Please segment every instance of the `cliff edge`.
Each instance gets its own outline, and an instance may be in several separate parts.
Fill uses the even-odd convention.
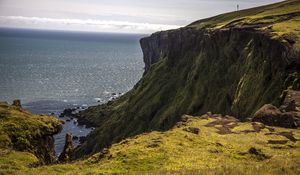
[[[54,117],[35,115],[22,108],[21,105],[10,105],[5,102],[0,102],[0,149],[1,153],[8,152],[14,150],[18,151],[31,153],[35,155],[38,159],[40,164],[49,164],[55,162],[54,140],[53,135],[54,135],[61,131],[62,127],[61,121]]]
[[[133,89],[118,99],[103,105],[92,107],[80,113],[79,120],[86,121],[97,127],[88,137],[86,141],[75,151],[78,157],[88,154],[95,153],[106,147],[127,137],[153,130],[166,130],[174,126],[182,114],[201,115],[208,111],[231,115],[241,120],[251,118],[256,111],[265,104],[270,103],[278,107],[282,104],[285,98],[285,90],[300,90],[300,33],[299,29],[300,13],[300,1],[292,0],[275,4],[236,12],[229,13],[198,21],[179,29],[154,33],[150,36],[141,40],[141,46],[144,54],[145,72],[142,78]]]

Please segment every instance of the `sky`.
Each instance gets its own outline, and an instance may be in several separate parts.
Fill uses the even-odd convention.
[[[241,10],[244,9],[282,1],[280,0],[0,0],[0,27],[41,29],[56,30],[89,31],[100,32],[135,33],[151,33],[157,31],[178,28],[189,24],[194,21],[227,12],[235,11],[238,3]]]

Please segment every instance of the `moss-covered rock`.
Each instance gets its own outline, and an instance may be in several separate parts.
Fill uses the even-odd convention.
[[[54,142],[53,135],[58,133],[62,128],[62,122],[54,117],[37,115],[32,114],[21,107],[21,105],[10,105],[4,102],[0,102],[0,147],[3,149],[12,149],[20,151],[30,152],[34,154],[40,159],[41,163],[50,163],[54,162],[55,158],[54,149]]]

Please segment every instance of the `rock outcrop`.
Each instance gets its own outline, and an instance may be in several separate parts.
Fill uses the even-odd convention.
[[[283,112],[281,111],[276,107],[270,104],[266,104],[255,113],[252,120],[254,122],[260,122],[266,125],[272,126],[276,126],[288,128],[295,128],[297,127],[297,123],[295,122],[294,115],[292,112]]]
[[[14,100],[12,105],[17,107],[22,108],[21,101],[22,100],[16,99],[18,100]]]
[[[32,114],[21,107],[20,101],[15,101],[13,105],[10,105],[6,103],[0,102],[0,116],[1,120],[0,125],[0,148],[5,149],[13,149],[19,151],[24,151],[32,153],[40,160],[40,164],[49,164],[54,162],[56,158],[55,156],[53,135],[54,135],[61,131],[62,127],[62,122],[54,117],[37,115]]]
[[[60,154],[59,159],[58,157],[59,162],[69,162],[73,160],[74,158],[74,147],[72,139],[72,135],[69,133],[66,134],[66,135],[64,148],[62,153]]]

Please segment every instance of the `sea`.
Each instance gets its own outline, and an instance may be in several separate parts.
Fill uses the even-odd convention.
[[[106,102],[127,92],[138,82],[142,75],[144,70],[143,55],[139,44],[139,40],[147,35],[141,34],[128,34],[81,32],[57,31],[23,29],[0,28],[0,101],[6,101],[10,103],[15,99],[20,99],[23,107],[36,114],[42,114],[58,116],[65,108],[75,108],[82,110],[90,106],[98,105]],[[65,140],[65,134],[70,132],[74,136],[80,137],[85,136],[93,129],[78,125],[76,119],[64,117],[59,119],[66,121],[65,122],[62,132],[54,136],[55,140],[55,149],[57,156],[62,152]],[[75,146],[79,146],[79,141],[77,138],[74,142]]]

